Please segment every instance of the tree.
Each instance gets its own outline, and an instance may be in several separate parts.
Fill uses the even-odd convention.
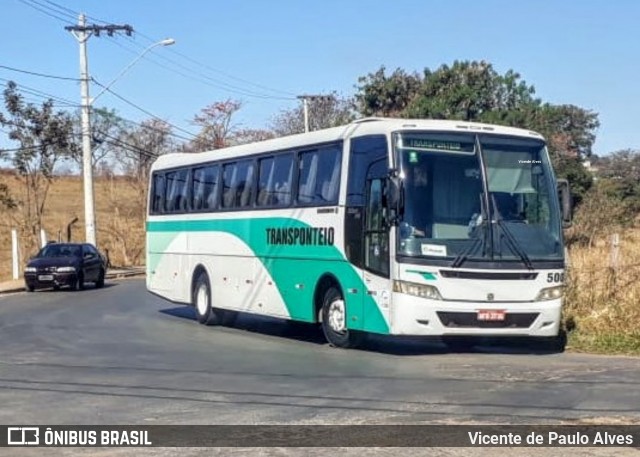
[[[159,156],[175,149],[175,144],[172,139],[172,127],[164,121],[156,119],[150,119],[142,122],[139,126],[122,130],[120,136],[112,143],[119,148],[118,159],[123,172],[135,182],[142,186],[146,186],[148,180],[150,167],[155,159]]]
[[[320,98],[314,98],[310,100],[308,105],[309,117],[309,127],[311,131],[323,129],[348,124],[355,118],[354,103],[352,99],[341,97],[334,93],[329,96]],[[271,128],[275,133],[276,136],[285,136],[305,132],[304,117],[304,109],[301,104],[295,108],[281,111],[271,122]]]
[[[91,138],[92,164],[94,168],[100,163],[108,161],[109,157],[113,158],[117,149],[114,145],[113,140],[118,138],[125,127],[124,120],[117,115],[115,110],[110,110],[106,108],[99,108],[92,111],[91,122]],[[75,115],[74,122],[74,137],[77,141],[78,145],[71,157],[78,165],[82,165],[83,158],[81,144],[82,134],[81,116],[79,112]]]
[[[276,136],[274,132],[269,130],[261,129],[238,129],[228,141],[228,145],[231,146],[246,144],[272,139]]]
[[[502,76],[490,64],[483,61],[463,62],[455,61],[451,67],[443,65],[435,71],[425,69],[424,76],[419,89],[406,108],[405,112],[408,117],[446,119],[455,119],[469,121],[511,123],[515,120],[509,114],[526,106],[538,104],[533,97],[534,88],[520,80],[520,75],[510,70]]]
[[[198,115],[194,116],[193,124],[200,127],[200,131],[196,139],[186,146],[186,150],[191,151],[203,151],[222,148],[226,146],[229,139],[236,133],[237,126],[231,122],[233,117],[243,104],[239,101],[229,99],[221,102],[216,102],[203,108]]]
[[[390,76],[386,76],[386,69],[383,65],[379,70],[358,79],[359,86],[357,86],[358,91],[355,97],[358,110],[364,116],[402,117],[406,115],[405,111],[407,107],[417,94],[422,82],[419,74],[409,74],[398,68]]]
[[[636,216],[640,213],[640,151],[629,149],[614,152],[608,156],[601,158],[598,162],[598,179],[606,188],[611,196],[623,202],[629,215]]]
[[[9,129],[9,139],[15,141],[20,146],[10,151],[6,151],[11,162],[24,184],[24,197],[15,204],[21,210],[22,220],[22,228],[32,235],[36,235],[42,227],[42,220],[46,207],[47,195],[54,176],[54,169],[57,162],[76,153],[76,144],[73,139],[73,120],[69,114],[62,112],[54,112],[52,99],[47,100],[39,107],[29,103],[25,103],[14,82],[9,82],[3,93],[6,113],[0,112],[0,125]]]

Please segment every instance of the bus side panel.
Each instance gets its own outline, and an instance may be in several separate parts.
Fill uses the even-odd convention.
[[[191,279],[198,265],[204,266],[208,274],[212,291],[212,303],[218,308],[263,314],[278,317],[288,318],[289,314],[274,282],[268,272],[256,258],[250,246],[233,234],[222,231],[205,231],[203,232],[189,232],[189,264],[187,270]]]
[[[147,286],[150,291],[155,292],[172,300],[176,299],[172,291],[176,284],[177,274],[180,270],[180,256],[174,254],[179,252],[180,245],[185,243],[180,241],[185,239],[184,234],[170,231],[171,232],[147,232]]]
[[[284,303],[288,315],[293,319],[311,322],[316,320],[314,313],[314,293],[319,280],[327,272],[338,280],[347,302],[349,318],[349,327],[379,333],[388,333],[388,323],[372,296],[364,295],[361,300],[357,295],[368,293],[361,274],[348,262],[339,248],[338,239],[330,238],[328,228],[336,227],[335,220],[327,220],[311,225],[298,219],[279,217],[264,218],[246,218],[194,219],[180,222],[174,221],[157,221],[148,225],[151,232],[180,231],[190,232],[190,249],[197,255],[211,255],[213,259],[219,258],[222,270],[216,269],[215,264],[207,263],[212,275],[213,299],[220,307],[245,310],[262,314],[283,315],[275,311],[261,311],[260,300],[249,292],[262,289],[243,288],[242,281],[252,278],[263,268],[268,272]],[[229,260],[236,256],[249,258],[253,255],[257,257],[253,268],[244,261]],[[278,307],[279,301],[269,301],[269,308]],[[225,282],[221,271],[230,274]],[[217,287],[219,283],[222,296],[218,296]],[[195,265],[192,261],[189,269],[191,273]],[[298,237],[307,236],[305,243]]]

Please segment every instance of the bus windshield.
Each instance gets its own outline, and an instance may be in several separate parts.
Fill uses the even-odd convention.
[[[447,259],[456,267],[468,260],[520,262],[530,268],[532,261],[559,260],[563,255],[561,228],[555,183],[544,142],[536,139],[479,134],[450,134],[406,132],[395,134],[395,155],[403,176],[404,208],[399,229],[398,255]]]

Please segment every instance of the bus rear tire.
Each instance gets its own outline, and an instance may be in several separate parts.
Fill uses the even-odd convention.
[[[354,348],[361,344],[363,340],[363,333],[346,328],[347,321],[346,306],[341,293],[335,286],[331,286],[325,292],[321,311],[322,315],[322,327],[325,337],[331,346],[342,348]]]
[[[207,273],[201,272],[196,279],[192,293],[192,304],[194,308],[198,322],[205,325],[213,325],[219,323],[219,316],[212,307],[211,294],[211,289]]]

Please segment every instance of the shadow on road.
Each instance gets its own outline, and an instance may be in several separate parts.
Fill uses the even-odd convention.
[[[398,356],[409,356],[447,354],[453,353],[519,355],[547,355],[562,352],[561,350],[547,348],[534,339],[526,338],[478,338],[475,343],[466,344],[459,347],[452,347],[444,344],[439,337],[411,337],[375,335],[371,334],[367,337],[360,350]],[[266,336],[277,337],[320,345],[327,344],[319,324],[312,324],[244,313],[233,313],[235,317],[225,320],[225,327],[241,330]],[[195,312],[191,306],[181,306],[159,310],[166,315],[192,321],[196,319]]]
[[[92,290],[97,289],[94,284],[90,283],[86,283],[81,291],[77,291],[70,287],[65,286],[65,287],[54,288],[54,287],[41,288],[35,289],[34,293],[42,292],[55,293],[69,293],[88,292]],[[106,282],[101,289],[107,289],[118,286],[118,284],[114,282]]]

